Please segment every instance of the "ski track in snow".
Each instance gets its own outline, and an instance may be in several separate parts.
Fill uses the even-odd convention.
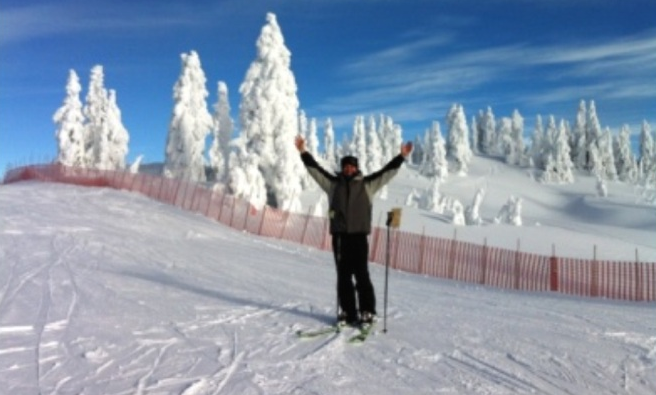
[[[120,192],[61,186],[19,184],[0,188],[0,214],[8,219],[0,228],[0,387],[12,394],[249,394],[366,393],[461,394],[653,394],[656,389],[656,322],[653,318],[654,305],[571,298],[562,295],[517,293],[393,272],[387,335],[382,333],[382,320],[364,344],[357,346],[346,344],[350,331],[302,341],[295,336],[296,329],[326,326],[334,314],[334,273],[331,254],[296,245],[233,232],[204,218]],[[382,295],[383,268],[371,266],[377,294]],[[72,201],[76,208],[72,213],[63,213]],[[29,193],[38,187],[42,195]]]

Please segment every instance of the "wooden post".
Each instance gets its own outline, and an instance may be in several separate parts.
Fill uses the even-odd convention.
[[[448,278],[453,279],[454,279],[455,269],[456,244],[457,236],[457,228],[454,228],[453,238],[452,239],[450,249],[450,258],[448,272]]]
[[[596,243],[593,247],[593,259],[591,265],[592,265],[591,270],[591,276],[590,295],[593,297],[598,297],[600,293],[599,268],[599,264],[597,260],[597,246]]]
[[[550,259],[550,290],[554,292],[559,291],[559,281],[558,262],[555,251],[555,244],[552,244],[552,255]]]
[[[635,254],[635,278],[634,282],[635,288],[635,301],[641,301],[645,300],[643,293],[643,286],[642,273],[640,265],[639,258],[638,250],[636,247]]]
[[[422,229],[422,234],[420,239],[420,243],[419,254],[420,252],[419,261],[419,274],[425,274],[425,261],[424,257],[425,241],[425,225]]]
[[[520,240],[518,237],[517,242],[517,246],[515,254],[514,275],[514,287],[515,291],[520,289]]]
[[[487,238],[484,238],[483,251],[482,255],[483,255],[482,259],[481,276],[479,280],[479,283],[483,285],[485,282],[487,274],[488,253],[487,242]]]

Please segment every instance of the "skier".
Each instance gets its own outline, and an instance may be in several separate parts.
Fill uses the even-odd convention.
[[[371,324],[374,320],[376,314],[374,289],[368,272],[368,235],[371,229],[372,203],[374,195],[395,176],[405,159],[412,152],[412,143],[408,142],[401,146],[400,153],[380,170],[364,177],[359,170],[358,159],[353,156],[345,156],[340,160],[341,171],[335,174],[330,173],[320,166],[310,153],[306,151],[304,138],[297,135],[295,143],[304,164],[310,175],[328,195],[329,205],[330,230],[332,237],[332,244],[337,270],[337,287],[339,307],[338,322],[353,325],[360,323]],[[356,291],[359,308],[356,307]],[[355,287],[352,281],[355,277]]]

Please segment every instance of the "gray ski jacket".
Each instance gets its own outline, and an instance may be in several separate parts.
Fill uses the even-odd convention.
[[[371,230],[372,208],[372,203],[374,195],[395,176],[404,161],[404,157],[400,154],[387,163],[382,169],[364,177],[359,171],[354,177],[346,177],[341,173],[333,174],[327,171],[319,165],[310,153],[305,152],[301,154],[301,158],[310,175],[328,195],[329,207],[330,230],[331,234],[357,233],[369,234]]]

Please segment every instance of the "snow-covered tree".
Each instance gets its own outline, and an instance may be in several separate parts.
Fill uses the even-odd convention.
[[[328,118],[325,123],[324,130],[324,151],[325,149],[324,158],[326,164],[329,169],[337,168],[338,158],[336,158],[335,145],[335,138],[333,124],[331,118]]]
[[[599,159],[601,172],[600,176],[605,179],[610,180],[615,180],[617,176],[616,166],[614,154],[613,138],[610,129],[608,127],[597,140],[597,148],[599,155]]]
[[[319,157],[319,143],[317,127],[316,118],[311,118],[308,123],[306,134],[306,146],[309,152],[315,157]]]
[[[223,181],[227,178],[229,156],[230,154],[230,141],[232,137],[234,127],[234,123],[230,115],[230,106],[228,98],[228,88],[225,82],[219,81],[217,85],[217,101],[214,106],[212,134],[213,132],[213,140],[209,152],[210,165],[214,171],[216,180]]]
[[[505,160],[509,164],[514,164],[515,156],[515,147],[514,142],[512,136],[512,119],[508,117],[502,117],[497,124],[497,131],[496,133],[498,140],[497,148],[498,147]]]
[[[508,200],[506,204],[503,206],[495,219],[495,223],[512,224],[510,225],[521,226],[522,224],[521,211],[522,199],[511,195]]]
[[[588,154],[586,134],[587,112],[585,100],[581,100],[579,106],[570,142],[572,159],[576,169],[586,169]]]
[[[593,159],[589,153],[594,148],[598,149],[598,140],[602,132],[596,109],[595,101],[591,101],[588,110],[588,116],[586,121],[585,144],[585,151],[587,152],[585,169],[590,171],[594,168],[598,167],[599,163],[593,163],[592,160]]]
[[[623,125],[615,142],[614,147],[616,166],[618,178],[622,181],[627,182],[636,182],[638,174],[638,169],[634,154],[631,148],[630,135],[630,129],[628,125]]]
[[[77,75],[74,70],[70,70],[66,87],[66,96],[62,105],[53,116],[53,120],[56,125],[56,130],[55,135],[58,145],[58,155],[57,162],[66,166],[73,166],[82,167],[86,164],[85,155],[84,122],[83,106],[80,98],[81,86]]]
[[[479,151],[480,146],[478,141],[479,135],[478,131],[479,129],[477,117],[473,116],[471,119],[471,123],[470,130],[472,131],[471,135],[471,139],[470,146],[474,154],[480,154],[480,149]]]
[[[415,137],[413,144],[413,149],[411,155],[410,154],[411,159],[411,163],[415,165],[421,165],[425,156],[425,139],[421,137],[418,133]]]
[[[641,173],[643,174],[653,168],[653,166],[656,160],[656,152],[654,146],[654,142],[650,125],[646,120],[643,120],[640,137],[639,144],[639,150],[640,154],[639,161],[639,168],[641,169]]]
[[[479,188],[476,193],[473,199],[472,204],[465,209],[465,220],[467,225],[481,225],[483,221],[480,215],[480,207],[484,198],[485,194],[485,189]]]
[[[513,112],[511,119],[511,131],[512,153],[506,156],[506,162],[509,163],[522,166],[525,165],[524,155],[525,151],[524,136],[523,138],[524,130],[524,119],[516,108]]]
[[[445,206],[441,194],[439,190],[441,183],[441,179],[437,177],[432,177],[429,188],[425,190],[423,194],[420,199],[419,207],[425,210],[441,214],[444,213]]]
[[[108,99],[108,112],[107,119],[108,133],[107,140],[108,148],[106,157],[107,161],[103,167],[111,170],[121,170],[126,168],[126,157],[128,152],[129,134],[122,122],[121,112],[118,106],[115,90],[110,89]]]
[[[109,129],[107,120],[109,104],[108,95],[107,91],[104,86],[104,74],[102,66],[98,65],[92,67],[88,91],[85,101],[86,102],[83,110],[87,120],[85,127],[85,143],[86,161],[87,167],[92,167],[106,170],[107,166],[109,145],[108,141],[109,135]]]
[[[451,206],[452,216],[453,214],[452,221],[452,225],[462,226],[466,225],[466,221],[464,211],[464,206],[459,200],[454,200]]]
[[[299,199],[301,189],[302,163],[292,141],[299,130],[298,122],[299,103],[295,78],[291,70],[291,53],[285,45],[282,32],[273,13],[267,13],[266,22],[256,43],[257,53],[256,58],[251,64],[240,88],[241,98],[240,111],[241,131],[248,152],[259,157],[259,167],[264,177],[268,193],[268,201],[278,208],[289,211],[299,211],[301,207]]]
[[[405,202],[405,205],[409,207],[417,207],[421,199],[421,195],[414,189],[407,195]]]
[[[569,141],[564,120],[561,120],[557,132],[556,137],[546,161],[546,165],[542,177],[542,182],[567,183],[571,183],[574,181],[573,172],[573,164],[571,160]]]
[[[235,151],[230,154],[228,176],[228,186],[230,191],[235,197],[247,200],[252,205],[260,210],[267,202],[267,191],[264,178],[260,172],[259,161],[259,156],[246,152],[242,144]]]
[[[367,162],[366,134],[364,118],[363,116],[356,116],[353,127],[352,138],[350,145],[350,154],[358,158],[359,160],[360,169],[364,174],[368,173]]]
[[[206,88],[206,78],[198,54],[192,50],[189,54],[181,53],[181,73],[173,89],[174,105],[168,133],[165,155],[164,173],[166,177],[187,179],[200,182],[206,181],[204,154],[206,137],[211,132],[213,125],[213,119],[207,108],[207,102],[208,92]]]
[[[445,180],[448,175],[448,162],[446,158],[446,143],[441,133],[439,122],[434,121],[431,128],[427,132],[428,140],[426,141],[424,158],[419,169],[420,173],[427,177],[435,177],[441,180]]]
[[[479,149],[480,152],[489,155],[497,154],[496,145],[497,138],[496,135],[496,128],[497,128],[494,114],[491,107],[487,107],[486,113],[480,112],[479,113],[477,124],[478,129],[477,129]]]
[[[531,145],[529,155],[530,159],[532,163],[532,167],[539,169],[544,169],[544,165],[543,161],[544,157],[544,135],[543,124],[541,115],[538,114],[536,117],[536,121],[533,133],[531,139]]]
[[[608,195],[608,190],[607,185],[605,181],[601,176],[597,176],[596,179],[596,185],[597,193],[599,197],[607,197]]]
[[[381,143],[381,147],[383,162],[391,160],[398,152],[399,145],[396,145],[398,136],[396,135],[399,131],[395,126],[392,117],[381,114],[379,120],[378,132]]]
[[[469,133],[464,111],[463,106],[458,104],[454,104],[449,111],[447,116],[448,132],[448,146],[447,150],[449,158],[454,162],[454,169],[459,175],[463,176],[468,173],[468,167],[473,155],[469,143]]]
[[[370,172],[379,170],[384,165],[383,150],[378,131],[376,127],[376,122],[374,116],[369,116],[366,127],[366,167]]]

